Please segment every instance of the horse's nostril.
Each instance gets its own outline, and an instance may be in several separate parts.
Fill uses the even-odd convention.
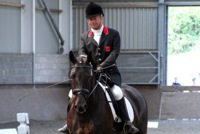
[[[77,112],[82,114],[82,113],[86,112],[87,106],[87,104],[83,104],[81,105],[75,105],[75,108]]]
[[[84,106],[85,110],[87,107],[86,103]]]

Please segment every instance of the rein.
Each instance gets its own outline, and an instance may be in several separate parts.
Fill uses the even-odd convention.
[[[80,65],[76,66],[71,66],[71,68],[91,68],[92,70],[92,67],[91,66],[83,65]]]
[[[81,65],[75,66],[71,66],[71,68],[91,68],[92,70],[92,66],[90,62],[90,66],[86,65]],[[115,66],[117,64],[112,64],[112,65],[104,67],[100,70],[102,70]],[[94,72],[99,72],[96,70],[94,70]]]

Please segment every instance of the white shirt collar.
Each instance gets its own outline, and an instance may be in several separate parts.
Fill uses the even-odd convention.
[[[101,34],[103,30],[103,26],[104,28],[103,24],[100,29],[96,30],[95,29],[91,29],[95,36],[96,35],[101,35]]]

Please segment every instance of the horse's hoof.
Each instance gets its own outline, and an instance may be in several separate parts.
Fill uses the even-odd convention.
[[[139,130],[139,129],[134,126],[131,122],[127,122],[126,124],[125,122],[124,128],[124,132],[127,134],[134,134],[140,131]]]

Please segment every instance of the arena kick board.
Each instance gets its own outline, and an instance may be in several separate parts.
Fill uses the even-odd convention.
[[[16,129],[12,128],[14,129],[0,129],[0,134],[17,134],[17,133]]]

